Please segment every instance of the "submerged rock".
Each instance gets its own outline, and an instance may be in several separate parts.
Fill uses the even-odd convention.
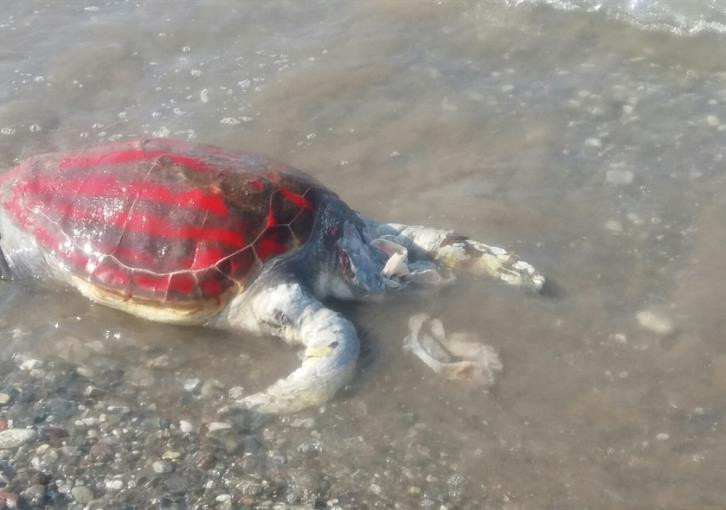
[[[0,432],[0,449],[9,449],[16,448],[33,440],[37,435],[35,431],[31,429],[8,429]]]
[[[641,326],[646,329],[660,335],[667,335],[673,332],[675,328],[671,319],[667,316],[659,312],[651,310],[642,310],[636,314],[636,318]]]
[[[94,498],[93,492],[87,486],[77,485],[71,489],[71,495],[76,502],[82,505],[85,505],[91,502]]]

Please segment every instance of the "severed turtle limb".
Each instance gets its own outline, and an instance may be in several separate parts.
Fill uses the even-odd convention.
[[[425,314],[418,314],[411,317],[409,321],[410,334],[404,339],[404,348],[414,354],[435,372],[446,379],[467,381],[475,383],[487,388],[493,385],[497,375],[503,368],[501,361],[496,351],[490,346],[476,342],[472,335],[465,333],[455,333],[447,336],[442,323],[439,319],[433,319]]]

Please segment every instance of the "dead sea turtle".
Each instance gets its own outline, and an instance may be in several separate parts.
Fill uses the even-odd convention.
[[[301,367],[265,390],[240,400],[240,406],[267,413],[288,413],[327,401],[352,376],[359,350],[355,328],[347,319],[320,303],[326,297],[364,300],[413,284],[436,283],[458,270],[496,277],[510,284],[540,290],[545,278],[512,254],[445,230],[369,221],[348,207],[338,196],[306,174],[261,156],[165,139],[144,139],[101,146],[81,152],[47,154],[28,159],[0,176],[0,269],[3,279],[40,278],[66,283],[96,302],[148,319],[170,323],[199,325],[273,335],[305,349]],[[434,324],[425,346],[418,333],[426,319],[415,319],[408,347],[432,367],[440,369],[456,362],[431,350],[430,342],[443,339],[443,329]],[[478,370],[497,370],[497,361],[478,365]]]

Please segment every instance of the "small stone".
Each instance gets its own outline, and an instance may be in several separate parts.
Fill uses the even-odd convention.
[[[636,225],[644,225],[644,221],[637,213],[631,212],[626,215],[626,216],[629,221]]]
[[[598,138],[589,138],[584,141],[584,143],[586,146],[598,148],[602,147],[602,141]]]
[[[208,432],[213,432],[223,430],[227,430],[232,428],[231,424],[227,422],[212,422],[208,424]]]
[[[374,483],[372,483],[369,487],[370,491],[377,495],[380,495],[382,491],[381,487],[378,485]]]
[[[47,428],[48,438],[50,445],[54,447],[59,447],[63,445],[64,439],[68,437],[69,435],[68,431],[62,428],[58,427],[51,427],[53,426]]]
[[[220,494],[214,499],[218,502],[222,502],[231,501],[232,497],[230,494]]]
[[[166,460],[175,460],[181,457],[181,453],[177,451],[169,450],[168,450],[163,453],[162,458]]]
[[[103,441],[97,441],[89,450],[89,456],[93,459],[97,461],[107,461],[113,458],[113,452],[111,448],[107,442]]]
[[[311,417],[307,418],[296,418],[291,421],[290,425],[291,427],[312,429],[315,425],[315,419]]]
[[[623,333],[614,333],[611,337],[612,339],[621,344],[627,344],[628,342],[627,336]]]
[[[175,494],[179,494],[186,493],[189,489],[189,484],[188,480],[184,477],[180,475],[174,474],[170,474],[166,479],[164,483],[167,490]]]
[[[201,387],[200,391],[201,397],[207,398],[215,396],[220,394],[224,388],[224,385],[219,381],[215,379],[211,379],[204,382]]]
[[[180,430],[184,433],[189,433],[193,432],[194,428],[192,424],[188,421],[184,420],[180,420],[179,425]]]
[[[629,184],[633,182],[634,178],[634,173],[628,170],[612,169],[607,171],[606,176],[607,181],[613,184]]]
[[[31,457],[31,465],[36,469],[40,471],[45,471],[49,467],[54,465],[59,460],[59,455],[57,451],[46,444],[44,444],[36,450],[37,456]]]
[[[32,371],[30,370],[32,370],[40,367],[41,363],[40,361],[36,359],[29,358],[22,361],[23,362],[19,365],[22,370]]]
[[[707,125],[711,127],[715,127],[719,126],[720,122],[720,120],[718,116],[710,114],[712,115],[706,115],[706,121]]]
[[[80,366],[76,368],[76,372],[81,376],[87,379],[92,379],[95,375],[95,371],[90,368],[84,366]]]
[[[140,387],[144,388],[153,386],[156,382],[156,378],[148,369],[141,367],[133,367],[128,371],[127,376],[127,380],[129,384],[136,387]]]
[[[635,315],[640,325],[644,328],[660,335],[667,335],[673,332],[674,326],[670,318],[658,312],[650,310],[642,310]]]
[[[172,472],[172,466],[168,462],[160,461],[154,461],[152,464],[152,468],[155,473],[160,474],[164,474]]]
[[[612,232],[619,233],[623,231],[623,227],[621,222],[617,220],[608,220],[605,224],[605,228],[610,231]]]
[[[38,506],[43,504],[45,499],[46,493],[46,489],[45,485],[39,484],[33,484],[21,493],[21,495],[26,503],[31,506]]]
[[[202,470],[206,470],[210,468],[213,464],[215,460],[212,452],[206,451],[196,451],[192,456],[192,461],[194,465],[198,468]]]
[[[0,431],[0,450],[16,448],[33,440],[36,436],[36,432],[31,429],[9,429]]]
[[[71,495],[76,502],[82,505],[88,504],[94,499],[93,492],[87,486],[77,485],[71,489]]]
[[[170,361],[169,356],[165,355],[160,355],[150,360],[147,364],[148,367],[153,368],[168,368],[170,365]]]
[[[44,403],[41,408],[45,414],[54,416],[56,420],[65,420],[76,414],[78,410],[77,403],[61,398],[51,398]]]
[[[118,479],[114,479],[112,480],[106,480],[105,485],[106,488],[110,490],[116,491],[120,490],[124,487],[124,483],[122,480]]]
[[[6,393],[0,393],[0,406],[3,406],[9,403],[11,399],[10,395]]]
[[[669,434],[665,433],[659,433],[656,435],[656,439],[660,441],[664,441],[669,439]]]
[[[241,481],[237,485],[237,490],[240,491],[243,496],[252,497],[256,497],[260,496],[263,492],[263,488],[261,484],[257,481],[252,479],[246,479]]]
[[[0,491],[0,504],[4,503],[5,507],[9,509],[13,509],[17,508],[19,496],[15,493],[4,491]],[[1,505],[0,508],[4,508]]]
[[[228,392],[229,398],[234,400],[238,400],[244,397],[245,393],[245,391],[243,387],[239,386],[235,386],[231,388],[230,388]]]
[[[193,392],[194,391],[199,387],[200,383],[201,382],[199,378],[191,378],[184,381],[183,386],[184,390],[189,392]]]
[[[105,391],[95,386],[91,385],[90,385],[85,388],[84,392],[84,396],[91,398],[97,398],[101,397],[105,395]]]

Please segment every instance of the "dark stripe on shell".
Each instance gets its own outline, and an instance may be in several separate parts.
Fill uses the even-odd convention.
[[[39,244],[69,270],[90,282],[127,298],[168,305],[215,300],[218,304],[230,289],[243,287],[266,260],[293,250],[306,242],[312,229],[315,207],[311,197],[312,190],[327,191],[305,174],[258,156],[161,139],[152,139],[113,144],[78,153],[44,155],[25,161],[0,178],[2,205],[19,226],[33,234]]]

